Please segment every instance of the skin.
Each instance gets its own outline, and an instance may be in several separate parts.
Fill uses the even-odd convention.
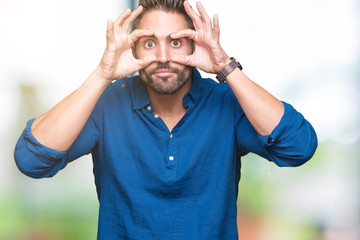
[[[139,71],[140,78],[148,85],[148,91],[154,91],[160,94],[174,94],[191,78],[192,68],[188,66],[175,63],[170,61],[171,57],[177,55],[182,55],[186,56],[192,54],[193,50],[192,42],[187,38],[182,38],[174,39],[169,36],[175,31],[173,30],[180,30],[187,29],[188,27],[183,16],[175,13],[160,11],[150,11],[143,16],[142,20],[138,26],[139,29],[150,29],[156,33],[152,36],[140,38],[135,44],[134,52],[136,58],[142,58],[148,55],[152,55],[156,56],[157,61]]]
[[[147,67],[139,71],[140,78],[147,84],[147,90],[150,100],[153,105],[153,113],[160,116],[167,126],[170,132],[173,128],[186,112],[186,108],[182,105],[182,100],[184,96],[191,88],[191,81],[192,67],[171,61],[171,57],[180,55],[181,57],[193,54],[193,43],[187,38],[179,38],[175,39],[171,38],[171,34],[175,31],[187,29],[188,26],[183,16],[175,13],[160,11],[150,11],[144,15],[138,26],[139,29],[150,29],[156,33],[152,36],[141,37],[136,43],[134,51],[136,58],[143,58],[149,55],[155,55],[157,60]]]
[[[107,27],[107,45],[99,65],[85,82],[75,91],[64,99],[49,111],[36,119],[33,124],[31,129],[35,138],[44,145],[59,151],[65,151],[69,149],[83,128],[101,94],[111,81],[125,77],[137,71],[143,76],[148,73],[150,79],[142,79],[146,82],[151,80],[163,89],[167,89],[178,82],[180,73],[175,70],[168,71],[160,68],[152,74],[152,70],[161,64],[167,63],[175,69],[186,72],[189,67],[196,67],[206,72],[213,73],[219,72],[231,61],[221,46],[219,40],[220,32],[218,16],[216,14],[211,21],[200,2],[196,4],[199,14],[194,11],[186,0],[184,6],[186,11],[194,23],[195,30],[188,29],[184,18],[177,14],[165,13],[161,11],[152,11],[151,15],[146,14],[139,24],[139,28],[130,33],[130,23],[143,11],[141,6],[132,12],[128,9],[117,18],[115,22],[108,20]],[[252,81],[239,69],[235,69],[226,79],[250,122],[257,132],[261,135],[269,135],[277,125],[285,111],[282,103],[258,85]],[[191,81],[189,80],[172,94],[158,92],[149,84],[147,88],[150,99],[154,107],[153,113],[157,114],[163,119],[170,132],[186,111],[182,103],[183,96],[188,92],[191,86]],[[145,39],[155,39],[156,47],[149,50],[144,48]],[[183,42],[182,49],[175,49],[173,40],[178,40]],[[189,48],[191,45],[189,39],[193,41],[193,48]]]

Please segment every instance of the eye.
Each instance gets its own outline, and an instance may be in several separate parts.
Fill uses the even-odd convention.
[[[172,40],[170,43],[171,46],[175,48],[177,48],[181,47],[181,41],[179,40]]]
[[[155,45],[156,44],[152,41],[149,40],[144,43],[145,48],[153,48]]]

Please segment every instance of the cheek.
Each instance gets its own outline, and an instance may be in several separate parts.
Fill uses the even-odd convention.
[[[179,48],[172,48],[171,51],[171,55],[183,55],[187,56],[192,54],[193,52],[192,46],[188,45],[185,45]]]
[[[148,55],[156,55],[156,51],[155,48],[151,49],[146,49],[142,47],[138,47],[140,48],[135,48],[135,51],[133,51],[134,55],[137,59],[140,59]]]

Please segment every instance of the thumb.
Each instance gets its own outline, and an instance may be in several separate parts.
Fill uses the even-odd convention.
[[[194,65],[193,65],[191,60],[192,60],[191,56],[177,55],[175,55],[171,57],[171,61],[182,65],[186,65],[194,67]]]
[[[155,55],[148,55],[146,56],[140,60],[140,67],[142,68],[146,67],[152,63],[156,61],[156,59],[157,59]]]

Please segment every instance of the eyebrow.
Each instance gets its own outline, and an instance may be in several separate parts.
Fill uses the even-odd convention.
[[[152,38],[156,40],[158,40],[158,36],[157,36],[154,34],[150,36],[145,36],[140,38],[140,39],[143,38]],[[169,36],[173,33],[171,33],[166,36],[166,40],[172,39],[174,39]]]

